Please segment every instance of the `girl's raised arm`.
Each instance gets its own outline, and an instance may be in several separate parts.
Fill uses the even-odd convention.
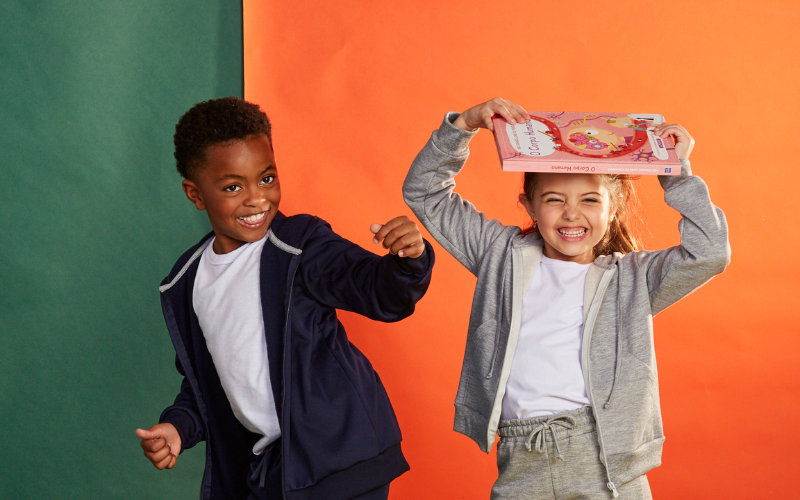
[[[647,279],[652,315],[657,314],[693,291],[724,270],[730,260],[730,249],[726,219],[723,212],[711,202],[708,188],[702,179],[692,174],[688,158],[696,142],[682,126],[671,124],[662,124],[656,128],[655,133],[663,137],[670,135],[675,138],[676,152],[681,161],[682,170],[680,176],[659,176],[659,180],[665,191],[665,202],[683,215],[679,225],[681,237],[680,245],[656,252],[642,252],[636,257],[646,259]]]
[[[476,276],[483,253],[493,244],[506,241],[519,232],[519,228],[504,225],[495,220],[489,220],[470,203],[454,193],[455,177],[464,165],[469,154],[468,143],[479,128],[490,128],[492,124],[491,117],[498,113],[511,123],[528,119],[528,114],[520,106],[501,99],[494,99],[469,109],[462,114],[448,113],[439,129],[433,132],[430,140],[415,159],[404,182],[403,191],[405,201],[433,237]],[[505,232],[509,233],[507,238],[499,238]]]

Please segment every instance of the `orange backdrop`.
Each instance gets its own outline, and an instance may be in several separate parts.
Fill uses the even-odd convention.
[[[662,466],[648,474],[656,498],[787,498],[796,495],[800,417],[797,305],[800,266],[796,254],[800,238],[796,212],[800,174],[797,132],[800,4],[793,0],[633,2],[562,2],[447,0],[287,2],[244,1],[245,97],[262,105],[273,121],[275,151],[281,171],[284,213],[310,212],[327,219],[340,234],[373,250],[368,225],[410,212],[402,201],[401,185],[410,162],[449,109],[458,111],[498,95],[533,109],[660,113],[686,127],[698,141],[692,157],[694,171],[708,182],[713,199],[727,214],[734,260],[726,272],[655,319],[661,394],[666,440]],[[397,324],[380,324],[349,314],[341,314],[353,342],[367,354],[383,378],[399,418],[411,471],[392,483],[391,499],[485,499],[496,475],[495,454],[484,455],[472,441],[452,431],[453,406],[463,353],[474,278],[434,242],[437,257],[432,286],[413,317]],[[501,172],[491,135],[483,131],[472,141],[470,159],[456,189],[490,216],[515,225],[527,222],[516,202],[521,176]],[[676,245],[678,215],[665,206],[655,177],[640,180],[647,225],[643,235],[648,249]]]

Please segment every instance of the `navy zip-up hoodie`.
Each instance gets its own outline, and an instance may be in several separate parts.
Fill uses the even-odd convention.
[[[334,309],[353,311],[378,321],[393,322],[409,316],[428,287],[435,256],[428,241],[422,258],[406,259],[391,255],[380,257],[336,235],[324,220],[306,215],[288,217],[277,213],[261,255],[260,276],[261,297],[271,383],[281,427],[282,476],[286,500],[326,499],[348,499],[386,484],[409,469],[400,447],[401,433],[387,393],[367,358],[349,342]],[[252,448],[260,436],[249,431],[235,418],[220,382],[193,307],[192,292],[200,257],[213,232],[182,255],[160,287],[164,317],[176,352],[176,367],[184,377],[175,403],[163,412],[159,421],[172,423],[180,434],[183,451],[206,440],[206,463],[201,489],[201,499],[232,499],[248,497],[246,480],[253,459]]]

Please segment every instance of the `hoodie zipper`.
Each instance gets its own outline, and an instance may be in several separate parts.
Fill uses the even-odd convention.
[[[521,279],[515,279],[512,273],[512,310],[510,321],[509,333],[503,359],[499,361],[501,368],[494,401],[487,430],[487,444],[491,447],[497,432],[502,411],[502,403],[505,393],[505,387],[510,373],[511,359],[507,359],[509,355],[513,356],[519,336],[519,332],[521,320],[522,299],[524,292],[524,287]],[[498,362],[500,335],[500,324],[496,324],[496,329],[491,367],[486,379],[493,379],[495,366]],[[513,273],[519,271],[521,276],[522,256],[519,247],[512,247],[512,259]]]
[[[284,337],[283,369],[281,402],[283,415],[288,411],[286,408],[286,384],[287,374],[291,369],[291,364],[287,358],[291,348],[289,335],[290,317],[292,306],[293,287],[296,275],[298,265],[294,266],[289,284],[289,289],[287,298],[286,317],[283,335]],[[285,498],[285,484],[286,484],[284,467],[286,462],[285,457],[285,453],[287,446],[284,446],[284,443],[288,444],[288,440],[284,440],[281,446],[281,461],[282,483],[284,486],[281,497]],[[282,431],[287,428],[282,415],[282,421],[283,427]]]
[[[594,298],[584,328],[582,343],[582,364],[587,391],[587,395],[595,417],[596,425],[603,463],[605,467],[608,481],[607,488],[613,492],[614,499],[620,496],[614,483],[611,479],[606,452],[604,444],[599,420],[597,417],[597,411],[593,395],[590,372],[591,368],[590,358],[589,354],[591,338],[594,326],[600,307],[600,301],[597,299],[603,297],[613,274],[613,270],[607,270],[604,274]]]

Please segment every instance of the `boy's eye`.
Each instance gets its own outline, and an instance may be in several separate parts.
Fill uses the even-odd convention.
[[[223,187],[223,191],[228,192],[236,192],[240,190],[241,188],[237,185],[231,185],[224,188]]]
[[[275,177],[273,176],[267,176],[262,179],[262,183],[265,184],[270,184],[273,182],[274,182]]]

